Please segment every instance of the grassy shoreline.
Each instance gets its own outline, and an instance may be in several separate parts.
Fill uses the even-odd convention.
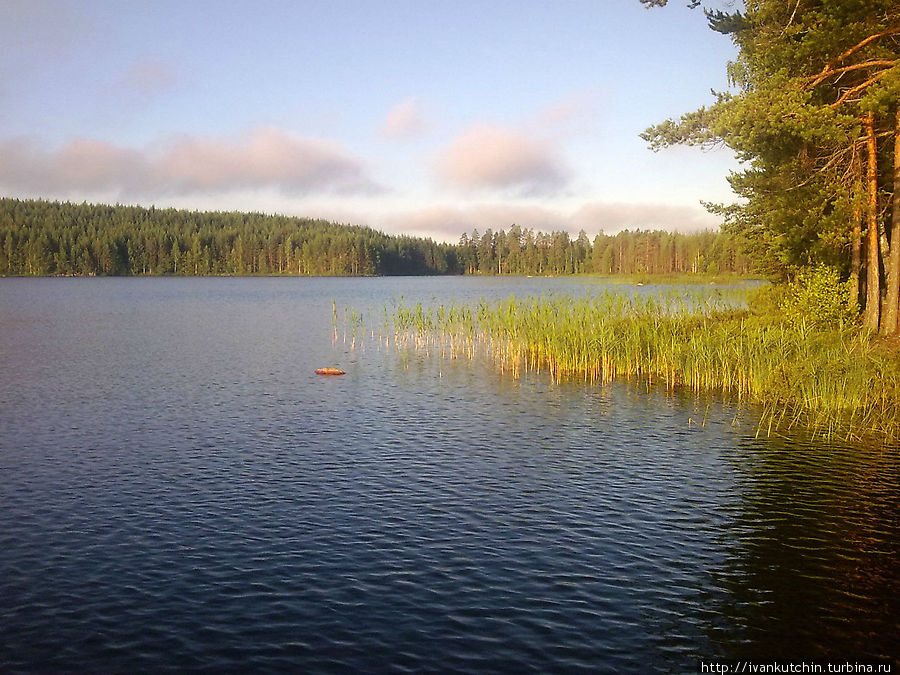
[[[391,318],[393,333],[398,344],[439,347],[443,353],[458,357],[484,354],[503,372],[545,371],[556,380],[577,378],[592,382],[624,378],[701,392],[718,392],[762,407],[761,425],[768,432],[785,425],[802,424],[830,436],[856,437],[875,434],[891,441],[900,439],[900,355],[857,328],[821,329],[791,324],[772,314],[760,314],[741,307],[736,296],[673,293],[654,297],[639,297],[607,292],[582,298],[545,297],[466,306],[398,307]]]

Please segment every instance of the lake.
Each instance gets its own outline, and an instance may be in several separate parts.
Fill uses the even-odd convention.
[[[357,309],[374,326],[386,304],[496,299],[533,294],[584,294],[604,289],[597,279],[463,278],[237,278],[0,279],[0,672],[695,672],[700,659],[898,658],[900,649],[900,447],[823,441],[801,431],[758,438],[752,413],[717,399],[632,384],[555,383],[536,372],[517,380],[479,363],[399,350],[370,335],[356,344],[333,339],[332,307]],[[329,378],[313,374],[321,366],[340,366],[347,375]],[[658,287],[622,287],[623,292],[658,293]]]

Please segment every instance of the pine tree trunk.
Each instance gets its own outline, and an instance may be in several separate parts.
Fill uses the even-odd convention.
[[[882,329],[884,333],[892,335],[900,332],[900,321],[897,316],[900,312],[900,109],[896,112],[893,172],[892,221],[890,242],[890,263],[887,281],[887,294],[884,320]]]
[[[850,277],[852,297],[856,303],[862,304],[861,256],[862,244],[862,232],[861,223],[863,215],[858,202],[854,202],[852,216],[851,245],[851,256]],[[862,169],[858,154],[854,152],[852,168],[855,186],[862,185]]]
[[[866,305],[864,315],[864,324],[876,332],[879,328],[880,318],[881,285],[880,280],[880,263],[877,198],[877,142],[876,138],[874,113],[868,112],[863,120],[866,133],[867,161],[866,181],[867,185],[867,198],[866,219],[867,223],[866,242],[867,273],[866,278]]]
[[[850,277],[852,297],[857,303],[861,303],[861,292],[862,288],[861,271],[861,224],[862,214],[860,210],[854,208],[853,219],[853,225],[851,233],[851,260]]]

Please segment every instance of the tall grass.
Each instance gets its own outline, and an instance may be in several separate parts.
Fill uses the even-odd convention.
[[[591,382],[625,378],[704,392],[721,392],[742,401],[762,405],[762,425],[767,432],[784,425],[802,423],[831,435],[855,436],[873,433],[900,440],[900,357],[879,351],[868,335],[855,329],[817,330],[737,308],[733,298],[712,295],[671,293],[660,296],[634,297],[624,294],[606,292],[582,298],[546,297],[469,305],[396,307],[393,317],[393,335],[396,342],[457,357],[484,354],[501,370],[517,376],[526,371],[547,371],[554,380],[578,378]]]

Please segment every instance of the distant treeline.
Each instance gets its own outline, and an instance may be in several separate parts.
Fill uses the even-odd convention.
[[[441,244],[425,238],[386,235],[368,227],[336,224],[327,221],[255,213],[215,212],[67,203],[1,198],[0,203],[0,274],[10,276],[91,275],[268,275],[345,276],[445,274],[480,274],[555,275],[585,273],[616,274],[645,273],[748,273],[751,265],[734,240],[726,234],[710,232],[684,234],[659,231],[625,231],[612,236],[600,234],[591,241],[583,232],[573,240],[565,231],[546,234],[518,227],[462,236],[458,244]]]
[[[540,233],[514,226],[505,231],[463,234],[457,248],[457,261],[461,271],[467,274],[558,275],[585,273],[604,274],[662,274],[685,273],[717,274],[724,273],[747,274],[751,272],[751,263],[735,239],[724,233],[706,231],[690,234],[661,231],[626,230],[614,235],[599,234],[591,241],[583,231],[573,240],[566,232]]]
[[[367,227],[340,225],[321,220],[237,212],[197,212],[184,210],[66,203],[0,198],[0,273],[10,275],[266,275],[351,276],[456,273],[456,246],[436,243],[428,239],[386,235]]]

